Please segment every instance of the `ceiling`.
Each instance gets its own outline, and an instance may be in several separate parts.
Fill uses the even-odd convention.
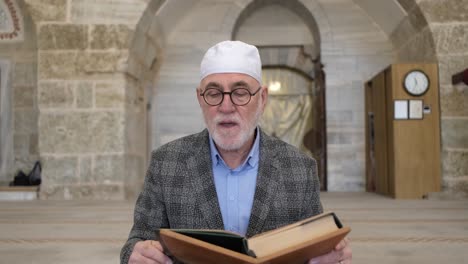
[[[356,4],[362,8],[377,25],[389,36],[399,24],[407,15],[406,11],[400,5],[397,0],[353,0]]]
[[[399,24],[407,15],[406,11],[400,5],[397,0],[350,0],[359,6],[382,30],[388,37]],[[162,30],[167,37],[173,30],[181,19],[197,4],[198,0],[166,0],[156,14],[160,23]],[[323,1],[328,1],[326,0],[318,0],[318,2]]]

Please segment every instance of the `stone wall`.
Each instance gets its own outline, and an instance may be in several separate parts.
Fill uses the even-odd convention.
[[[451,76],[467,68],[468,64],[468,6],[468,0],[453,1],[447,0],[431,0],[407,1],[400,0],[401,5],[408,11],[408,16],[392,34],[392,40],[398,51],[398,60],[402,62],[410,61],[433,62],[438,62],[439,69],[441,120],[442,154],[442,195],[468,197],[468,138],[467,134],[468,128],[468,88],[465,84],[451,85]]]
[[[40,198],[49,199],[125,199],[124,184],[126,177],[128,151],[126,147],[127,103],[127,79],[126,72],[130,46],[135,26],[146,7],[146,1],[123,0],[119,1],[61,0],[26,0],[27,6],[36,24],[38,44],[38,105],[40,112],[38,125],[39,131],[39,151],[43,166],[43,181]],[[135,167],[142,165],[134,161]]]
[[[456,85],[452,85],[451,80],[451,76],[467,68],[468,68],[468,0],[451,1],[445,0],[441,1],[429,0],[419,2],[419,5],[426,18],[433,33],[437,57],[439,64],[440,88],[442,151],[442,164],[443,178],[442,185],[444,190],[457,196],[468,196],[468,86],[463,84]]]
[[[424,15],[419,7],[414,0],[399,0],[399,2],[405,9],[408,15],[391,34],[390,38],[395,48],[397,55],[397,62],[436,62],[435,45],[431,30]]]
[[[140,190],[146,164],[146,158],[151,149],[178,137],[199,131],[205,126],[195,97],[195,87],[198,83],[198,66],[206,48],[218,41],[230,39],[239,16],[252,0],[198,1],[171,2],[159,0],[23,0],[18,2],[25,12],[24,40],[19,44],[0,43],[0,53],[10,67],[11,107],[12,152],[14,157],[9,168],[11,177],[15,167],[29,169],[38,157],[43,161],[43,184],[40,196],[45,199],[121,199],[134,196]],[[364,191],[364,96],[362,84],[389,64],[396,61],[439,61],[441,89],[443,161],[443,184],[445,192],[463,195],[468,192],[468,149],[466,131],[468,127],[467,96],[466,86],[451,86],[450,76],[466,67],[468,63],[466,0],[453,1],[419,0],[398,0],[409,15],[389,38],[353,0],[300,0],[314,17],[320,34],[321,54],[327,76],[328,181],[330,191]],[[164,2],[169,11],[158,10]],[[188,10],[179,11],[187,3]],[[1,181],[6,179],[2,170]],[[151,147],[146,141],[151,138]],[[146,109],[151,105],[151,113]]]

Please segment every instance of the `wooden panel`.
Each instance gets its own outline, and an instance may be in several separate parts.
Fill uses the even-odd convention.
[[[395,64],[375,76],[366,86],[366,169],[367,191],[373,191],[372,184],[375,183],[375,192],[382,194],[389,195],[395,198],[411,199],[424,197],[427,193],[440,191],[440,177],[441,173],[440,152],[440,119],[438,73],[437,64]],[[394,120],[394,100],[422,100],[424,107],[430,107],[430,113],[423,114],[423,119],[413,120]],[[415,69],[424,71],[428,76],[430,84],[429,89],[426,93],[420,96],[412,96],[403,89],[403,79],[408,72]],[[374,145],[372,149],[370,119],[367,112],[372,112],[374,116]]]
[[[394,84],[392,76],[392,67],[390,67],[385,70],[385,85],[386,89],[385,93],[386,97],[386,108],[387,110],[385,118],[386,118],[386,125],[387,139],[386,143],[387,159],[387,170],[388,195],[395,197],[395,191],[396,187],[395,178],[395,170],[394,163],[395,165],[394,146],[394,137],[393,128],[394,130],[393,119],[394,114],[393,109],[393,90]]]
[[[365,147],[366,177],[366,192],[375,192],[376,188],[375,186],[376,182],[375,164],[375,143],[373,138],[374,136],[374,123],[373,118],[374,112],[372,102],[373,93],[372,86],[372,82],[370,81],[365,83],[364,87],[365,91],[365,109],[364,113],[365,127]]]
[[[392,91],[392,100],[398,99],[419,100],[423,100],[423,106],[427,106],[431,107],[431,114],[424,114],[422,120],[393,120],[392,139],[394,161],[391,165],[394,170],[391,177],[395,179],[395,198],[420,198],[430,192],[435,192],[440,190],[440,140],[438,84],[437,73],[437,66],[433,64],[397,64],[392,66],[392,78],[394,83]],[[428,92],[422,96],[412,96],[405,92],[402,85],[404,76],[412,69],[420,69],[427,73],[430,80],[430,86]]]
[[[372,80],[372,88],[373,92],[372,97],[372,104],[374,112],[374,124],[375,156],[375,162],[376,184],[376,192],[382,194],[389,195],[387,157],[387,137],[386,114],[387,110],[386,101],[385,72],[381,72]]]

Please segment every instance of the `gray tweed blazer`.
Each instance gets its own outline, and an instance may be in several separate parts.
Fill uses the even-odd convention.
[[[208,131],[204,131],[173,141],[153,151],[143,189],[136,203],[134,214],[134,223],[127,241],[121,251],[121,263],[127,263],[130,255],[136,242],[149,239],[158,240],[157,230],[161,228],[224,229],[224,227],[213,178]],[[259,168],[251,215],[246,236],[248,237],[289,224],[323,212],[319,196],[320,186],[318,178],[315,160],[305,155],[294,147],[278,139],[268,136],[260,130],[260,155]]]

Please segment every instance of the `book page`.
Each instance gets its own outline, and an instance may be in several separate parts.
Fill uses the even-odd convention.
[[[208,229],[170,229],[173,231],[182,234],[190,236],[193,235],[203,235],[220,236],[229,237],[244,238],[243,236],[234,232],[222,230]]]
[[[253,250],[258,258],[263,257],[289,247],[301,244],[316,238],[330,233],[338,229],[332,214],[327,216],[322,217],[310,222],[306,222],[305,224],[295,226],[291,228],[282,230],[281,232],[268,232],[264,235],[255,236],[247,240],[249,249]]]

